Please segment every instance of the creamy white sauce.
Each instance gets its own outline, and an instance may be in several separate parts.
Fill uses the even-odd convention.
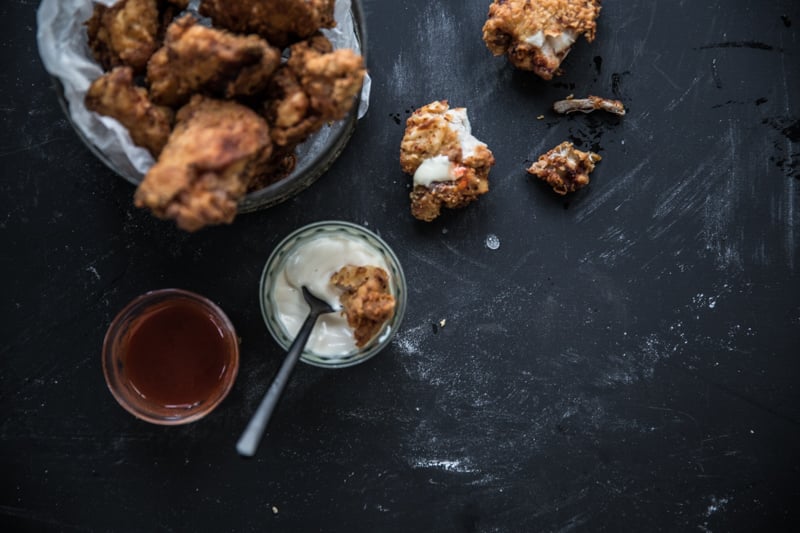
[[[439,155],[427,159],[418,167],[413,176],[413,183],[416,185],[422,185],[428,187],[435,182],[443,182],[452,181],[455,179],[452,173],[452,165],[447,156],[443,155]]]
[[[462,150],[462,161],[466,160],[474,155],[475,151],[478,146],[486,146],[486,144],[480,141],[471,134],[471,126],[467,114],[467,108],[457,108],[446,111],[445,115],[450,123],[450,128],[457,133],[459,142]]]
[[[449,109],[444,115],[449,127],[457,136],[462,152],[462,161],[465,161],[474,155],[477,147],[487,145],[472,135],[466,108]],[[428,187],[435,182],[448,182],[456,179],[453,173],[453,165],[445,155],[437,155],[423,161],[414,173],[413,180],[414,185],[422,185]]]
[[[572,30],[567,30],[556,36],[545,36],[541,30],[532,35],[522,39],[522,41],[535,47],[540,48],[547,54],[559,55],[570,48],[575,41],[577,36]]]
[[[309,339],[306,349],[322,356],[344,355],[356,349],[353,333],[344,315],[338,311],[342,307],[339,300],[342,291],[329,282],[332,275],[346,265],[371,265],[383,268],[391,278],[391,272],[382,255],[362,240],[343,235],[331,236],[320,236],[303,244],[288,257],[282,269],[278,274],[273,289],[276,306],[276,315],[290,337],[295,338],[310,309],[302,296],[301,288],[304,284],[313,294],[329,303],[337,312],[325,314],[318,319]]]

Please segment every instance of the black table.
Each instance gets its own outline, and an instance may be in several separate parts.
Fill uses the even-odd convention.
[[[343,155],[319,182],[283,205],[239,217],[232,225],[186,234],[132,206],[133,188],[94,159],[66,122],[35,45],[35,1],[0,5],[2,140],[0,144],[0,271],[3,281],[0,386],[0,527],[5,531],[349,531],[790,530],[798,521],[800,298],[800,73],[800,2],[783,1],[606,2],[595,43],[579,42],[565,63],[565,75],[548,83],[516,70],[484,48],[480,35],[489,2],[365,1],[372,93],[370,108]],[[401,259],[410,287],[409,307],[402,329],[387,351],[363,365],[338,372],[299,366],[256,459],[238,458],[233,446],[283,357],[259,315],[257,284],[266,257],[281,238],[297,227],[324,218],[363,223],[391,244]],[[138,421],[120,408],[105,387],[99,357],[104,331],[117,310],[142,291],[181,287],[209,296],[229,314],[242,338],[241,372],[230,396],[206,420],[166,429]],[[469,109],[474,131],[496,154],[490,193],[474,205],[426,225],[411,218],[408,205],[409,179],[399,170],[398,155],[405,119],[413,109],[442,97]],[[565,139],[603,155],[588,188],[565,199],[524,172],[532,160]],[[600,114],[558,117],[548,108],[569,93],[619,97],[630,110],[624,119]]]

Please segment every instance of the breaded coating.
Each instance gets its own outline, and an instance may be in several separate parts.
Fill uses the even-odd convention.
[[[288,176],[294,169],[297,163],[297,157],[293,150],[287,150],[284,148],[273,144],[272,156],[260,167],[260,171],[258,175],[254,176],[249,184],[247,192],[251,192],[261,189],[279,181]]]
[[[626,111],[622,102],[618,100],[607,99],[591,95],[583,99],[577,99],[570,97],[554,102],[553,107],[554,111],[561,114],[568,114],[574,112],[590,113],[596,110],[603,110],[619,116],[624,116]]]
[[[555,192],[561,195],[576,191],[589,183],[589,174],[595,169],[595,163],[602,159],[598,154],[591,152],[583,152],[575,149],[572,143],[565,141],[546,153],[540,156],[537,162],[533,163],[527,172],[547,182]]]
[[[194,231],[207,225],[231,222],[236,214],[238,201],[245,195],[251,179],[262,174],[263,167],[270,158],[272,147],[267,122],[253,110],[234,102],[217,100],[197,95],[189,103],[178,111],[176,125],[156,164],[149,170],[135,194],[136,207],[149,207],[156,216],[176,220],[178,227],[188,231]]]
[[[270,97],[265,106],[265,113],[272,127],[273,140],[280,146],[292,147],[300,143],[327,123],[344,118],[354,105],[366,73],[362,57],[349,49],[332,50],[331,42],[320,34],[290,47],[290,56],[287,62],[274,76],[269,93]]]
[[[134,144],[144,147],[157,159],[170,135],[174,114],[171,108],[156,105],[152,103],[145,88],[135,86],[133,82],[133,70],[129,67],[117,67],[96,79],[90,86],[85,97],[85,105],[88,110],[116,119],[127,129]]]
[[[575,41],[583,34],[590,43],[595,38],[596,20],[601,9],[600,0],[538,0],[534,2],[527,0],[494,0],[489,9],[488,18],[483,28],[483,39],[492,53],[497,56],[506,54],[510,62],[518,68],[532,71],[547,81],[560,72],[560,64],[569,52]]]
[[[95,4],[92,17],[86,21],[89,48],[104,70],[123,65],[130,66],[137,74],[143,72],[147,62],[158,46],[157,37],[160,24],[160,18],[157,0],[122,0],[110,7],[100,4]]]
[[[471,128],[465,108],[450,109],[447,100],[433,102],[415,111],[407,120],[405,134],[401,142],[400,163],[404,172],[414,175],[414,185],[410,195],[412,216],[423,221],[430,221],[439,216],[442,206],[450,208],[464,207],[489,191],[488,174],[495,161],[494,156],[485,143],[480,142],[471,133]]]
[[[309,37],[322,28],[333,28],[336,24],[334,17],[335,0],[204,0],[200,7],[200,13],[211,18],[214,25],[237,33],[255,33],[264,37],[273,45],[280,48]]]
[[[346,317],[349,325],[353,330],[357,347],[362,347],[382,329],[383,324],[393,316],[396,302],[389,289],[389,277],[385,270],[376,266],[363,266],[347,265],[332,275],[331,283],[344,291],[340,297],[343,308],[343,313]]]
[[[201,93],[228,98],[255,94],[265,89],[280,63],[280,51],[268,45],[266,41],[254,35],[240,36],[199,25],[192,15],[185,15],[168,26],[163,47],[156,51],[147,65],[147,76],[153,100],[161,104],[175,106],[185,103],[193,93]]]
[[[333,50],[330,41],[320,33],[308,40],[292,45],[288,65],[297,76],[301,85],[309,97],[311,107],[326,121],[343,119],[350,110],[361,88],[366,71],[362,57],[350,49]]]

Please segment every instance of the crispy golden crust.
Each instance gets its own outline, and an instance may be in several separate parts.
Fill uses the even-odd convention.
[[[105,70],[122,65],[132,67],[136,73],[142,72],[151,56],[158,46],[157,40],[160,24],[160,17],[157,0],[122,0],[110,7],[100,4],[95,4],[93,15],[86,23],[89,46],[95,58]]]
[[[361,266],[347,265],[332,275],[331,282],[336,286],[344,291],[340,298],[343,308],[343,313],[346,317],[349,325],[354,331],[354,336],[357,347],[362,347],[380,331],[384,323],[390,319],[394,313],[396,302],[390,291],[388,274],[382,268],[375,266]]]
[[[433,102],[415,111],[407,120],[405,133],[401,142],[400,163],[404,172],[413,175],[425,160],[442,155],[447,157],[451,164],[452,181],[431,182],[430,186],[415,184],[410,194],[412,215],[419,220],[430,221],[439,216],[443,206],[449,208],[461,208],[474,201],[489,190],[488,175],[495,161],[492,153],[485,144],[478,144],[465,159],[458,132],[453,126],[457,118],[452,115],[447,100]],[[466,110],[456,109],[455,111],[463,111],[466,115]]]
[[[229,0],[204,0],[200,7],[200,13],[211,18],[215,25],[238,33],[256,33],[266,38],[271,44],[282,48],[290,44],[309,37],[322,28],[331,28],[335,26],[334,13],[335,0],[238,0],[233,2]]]
[[[271,144],[268,125],[265,120],[249,108],[233,102],[216,100],[196,95],[191,101],[178,112],[176,126],[157,162],[148,172],[136,192],[135,203],[138,207],[149,207],[157,217],[175,219],[179,227],[188,231],[194,231],[206,225],[232,222],[235,215],[238,201],[244,196],[251,180],[260,175],[271,154]]]
[[[328,122],[343,119],[351,109],[360,90],[366,73],[361,56],[348,49],[334,50],[327,38],[319,34],[308,40],[293,45],[286,65],[282,66],[274,76],[268,93],[270,97],[265,106],[265,113],[272,127],[273,141],[279,146],[294,147]]]
[[[561,195],[576,191],[589,183],[589,174],[595,169],[595,163],[601,160],[600,156],[592,152],[583,152],[575,149],[572,143],[565,141],[543,155],[527,169],[527,172],[547,182],[555,192]]]
[[[147,75],[154,101],[166,105],[176,106],[186,102],[193,93],[201,93],[229,98],[255,94],[266,88],[272,75],[280,64],[280,52],[256,36],[240,36],[199,25],[191,15],[186,15],[173,22],[168,28],[163,47],[154,53],[147,66]]]
[[[551,79],[553,75],[560,73],[559,66],[569,51],[572,44],[583,34],[590,43],[594,39],[596,30],[596,21],[601,8],[599,0],[539,0],[535,3],[528,0],[494,0],[489,9],[488,18],[483,28],[483,40],[494,55],[507,55],[512,64],[521,69],[533,71],[544,79]]]
[[[132,68],[128,67],[117,67],[98,78],[90,85],[85,98],[86,109],[115,119],[127,128],[134,143],[147,149],[155,158],[160,154],[170,135],[174,112],[169,108],[155,105],[151,102],[146,89],[134,85]]]

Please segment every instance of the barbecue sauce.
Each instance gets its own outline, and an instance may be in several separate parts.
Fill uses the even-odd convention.
[[[200,305],[190,300],[176,299],[156,306],[146,311],[131,328],[124,347],[122,363],[131,385],[136,392],[148,402],[167,409],[188,409],[198,405],[213,396],[216,389],[221,386],[229,359],[230,334],[218,323],[216,318]]]

